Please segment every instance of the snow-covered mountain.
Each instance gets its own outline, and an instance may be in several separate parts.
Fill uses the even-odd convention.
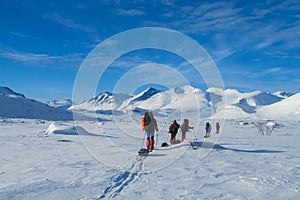
[[[269,118],[272,118],[272,112],[266,110],[271,109],[276,110],[271,105],[279,103],[279,107],[286,106],[280,103],[287,101],[297,101],[296,97],[291,98],[298,95],[283,98],[278,95],[265,92],[257,91],[246,93],[233,89],[228,89],[210,88],[205,91],[188,85],[180,87],[174,88],[164,91],[158,90],[154,88],[150,88],[136,95],[114,94],[107,92],[101,93],[95,97],[77,105],[71,107],[70,109],[77,110],[98,110],[105,111],[110,110],[126,112],[133,111],[145,111],[145,110],[175,112],[200,112],[201,117],[209,117],[213,115],[215,118],[238,119],[270,115]],[[281,113],[282,116],[290,114],[296,105],[288,103],[292,105],[290,110]]]
[[[173,88],[166,91],[163,91],[156,93],[143,101],[139,101],[132,104],[126,109],[140,108],[148,110],[179,110],[185,112],[198,110],[207,111],[210,107],[209,103],[210,103],[209,99],[206,92],[188,85],[181,87]]]
[[[226,100],[222,99],[223,102],[221,107],[219,106],[214,117],[218,118],[222,118],[224,117],[228,119],[233,119],[248,118],[255,114],[257,109],[257,108],[272,104],[278,102],[282,100],[283,99],[279,97],[269,93],[258,91],[256,91],[248,93],[244,93],[234,89],[226,89],[224,92],[225,99]]]
[[[300,92],[296,94],[291,96],[279,102],[273,104],[258,108],[257,111],[257,116],[261,118],[265,118],[270,119],[270,118],[275,119],[291,119],[300,120]]]
[[[6,87],[0,87],[0,117],[11,118],[27,118],[34,119],[57,120],[72,120],[72,113],[68,111],[50,106],[46,104],[30,99],[26,98],[24,95],[17,93],[10,89]]]
[[[14,91],[7,87],[0,87],[0,95],[2,95],[14,97],[21,97],[25,98],[26,97],[22,94],[14,92]]]
[[[152,88],[147,89],[140,93],[124,101],[120,107],[118,107],[118,110],[126,111],[127,110],[133,110],[137,108],[139,109],[146,110],[154,110],[156,109],[150,108],[146,108],[140,105],[144,103],[142,102],[146,102],[150,99],[155,95],[163,91],[159,90],[157,90],[157,89],[150,87]]]
[[[108,92],[103,92],[88,100],[86,100],[79,104],[71,106],[69,109],[70,110],[116,110],[123,102],[131,97],[131,95],[123,94],[115,94]]]
[[[67,109],[72,106],[73,103],[71,99],[65,99],[61,100],[53,100],[49,102],[48,101],[48,105],[49,105],[53,107],[64,109]]]
[[[142,112],[146,110],[150,110],[163,113],[183,113],[198,112],[202,118],[213,116],[215,118],[237,119],[248,118],[271,118],[299,117],[299,94],[282,97],[278,94],[274,94],[258,91],[246,93],[233,89],[228,89],[210,88],[205,91],[188,85],[180,87],[174,88],[164,91],[158,90],[154,88],[150,88],[136,95],[122,94],[115,94],[108,92],[103,92],[92,98],[76,105],[68,106],[72,103],[70,100],[60,101],[54,101],[50,102],[51,106],[42,103],[31,99],[27,99],[24,95],[17,93],[6,87],[0,87],[0,117],[20,117],[29,118],[52,119],[62,119],[66,118],[71,119],[71,112],[59,108],[62,106],[70,107],[67,109],[72,111],[81,110],[99,111],[97,113],[103,113],[110,114],[114,112],[123,113],[127,113],[133,111]]]

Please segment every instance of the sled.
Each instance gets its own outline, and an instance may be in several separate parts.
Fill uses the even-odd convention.
[[[143,148],[139,150],[138,153],[139,156],[148,156],[150,151],[147,149]]]

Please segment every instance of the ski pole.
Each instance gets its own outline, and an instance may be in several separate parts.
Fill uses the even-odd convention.
[[[158,132],[156,132],[156,148],[157,150],[158,138]]]
[[[144,144],[146,133],[146,131],[144,131],[144,133],[141,147],[142,148]]]

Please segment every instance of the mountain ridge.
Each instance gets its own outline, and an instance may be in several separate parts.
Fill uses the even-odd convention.
[[[96,109],[121,111],[125,113],[136,110],[141,111],[151,110],[156,111],[172,111],[191,112],[200,111],[202,117],[209,117],[213,115],[214,117],[223,116],[226,111],[227,118],[232,118],[236,119],[254,117],[257,112],[258,108],[264,107],[284,100],[285,98],[279,96],[268,92],[257,91],[249,92],[244,92],[234,89],[208,88],[207,90],[203,90],[187,85],[169,89],[164,91],[160,91],[154,88],[150,88],[136,95],[132,95],[127,99],[123,99],[123,103],[120,104],[111,108],[105,106],[99,107],[91,105],[87,106],[77,105],[77,109],[80,108],[84,109],[88,107]],[[116,94],[110,93],[113,97]],[[291,96],[286,98],[287,99],[293,97]],[[114,100],[111,96],[109,99]],[[86,101],[92,102],[91,99]]]
[[[56,120],[69,120],[73,119],[73,114],[69,111],[53,107],[41,102],[31,99],[27,98],[23,95],[15,92],[9,88],[5,87],[0,87],[0,117],[11,118],[28,118],[33,119]]]
[[[102,92],[97,95],[78,104],[74,104],[65,106],[64,103],[71,103],[71,100],[59,101],[52,101],[53,107],[35,100],[26,98],[23,94],[17,93],[7,87],[0,87],[0,117],[32,118],[49,119],[72,119],[72,115],[71,111],[100,111],[96,113],[126,113],[134,111],[141,113],[150,110],[158,112],[177,113],[200,113],[201,117],[206,118],[211,117],[218,118],[225,117],[228,119],[257,118],[296,118],[300,116],[300,104],[299,93],[291,95],[287,97],[281,97],[275,94],[260,91],[248,92],[242,92],[234,89],[209,88],[206,90],[202,90],[189,85],[185,85],[180,87],[172,88],[163,91],[151,87],[136,95],[118,93]],[[61,105],[64,109],[60,109]]]

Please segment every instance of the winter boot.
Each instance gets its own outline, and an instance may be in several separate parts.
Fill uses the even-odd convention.
[[[149,147],[150,145],[150,150],[153,150],[154,148],[154,139],[152,139],[150,140],[150,144]]]
[[[151,148],[150,143],[150,139],[147,139],[146,142],[146,148],[149,149]]]

